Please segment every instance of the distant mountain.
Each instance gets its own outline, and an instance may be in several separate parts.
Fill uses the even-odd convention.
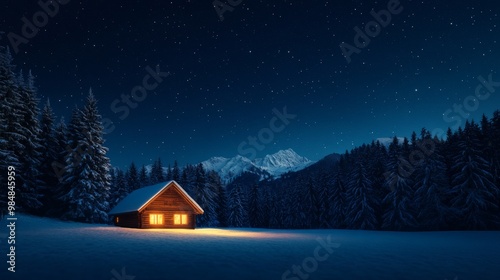
[[[242,174],[246,172],[258,175],[260,179],[273,178],[277,178],[287,172],[301,170],[314,163],[308,159],[299,155],[291,149],[281,150],[274,154],[268,155],[262,158],[251,160],[245,157],[238,155],[232,158],[214,157],[202,162],[202,164],[206,170],[215,171],[221,176],[222,180],[226,183],[230,182]]]

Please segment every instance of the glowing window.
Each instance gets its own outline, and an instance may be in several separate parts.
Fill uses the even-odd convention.
[[[116,217],[116,223],[119,223],[119,217]]]
[[[159,225],[163,224],[163,214],[150,214],[150,224],[155,225]]]
[[[177,225],[187,225],[187,214],[174,214],[174,224]]]

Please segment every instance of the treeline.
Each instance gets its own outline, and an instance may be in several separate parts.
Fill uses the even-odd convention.
[[[383,230],[491,230],[500,228],[500,112],[496,111],[491,119],[483,117],[480,123],[466,121],[465,127],[455,132],[448,130],[446,140],[435,138],[424,128],[419,135],[413,133],[410,140],[405,138],[401,142],[396,136],[387,148],[378,142],[364,145],[342,155],[335,167],[313,172],[306,170],[287,174],[278,180],[237,187],[231,191],[229,201],[233,206],[241,204],[243,211],[230,207],[231,214],[238,216],[239,226],[282,228],[325,228]]]

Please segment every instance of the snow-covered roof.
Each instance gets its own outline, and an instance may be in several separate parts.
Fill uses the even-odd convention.
[[[204,210],[199,206],[195,200],[191,198],[183,188],[176,182],[172,180],[172,181],[161,183],[154,185],[141,188],[136,190],[132,192],[128,195],[113,208],[108,214],[111,215],[140,211],[143,209],[152,201],[165,190],[171,187],[176,188],[180,193],[188,202],[195,210],[199,214],[203,214]]]

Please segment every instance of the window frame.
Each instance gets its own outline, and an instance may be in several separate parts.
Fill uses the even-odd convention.
[[[174,214],[173,221],[174,225],[178,226],[187,225],[189,224],[188,219],[188,214],[182,213],[176,213],[178,214]]]
[[[150,214],[149,215],[149,221],[150,225],[164,225],[164,214],[156,213],[152,213]]]

